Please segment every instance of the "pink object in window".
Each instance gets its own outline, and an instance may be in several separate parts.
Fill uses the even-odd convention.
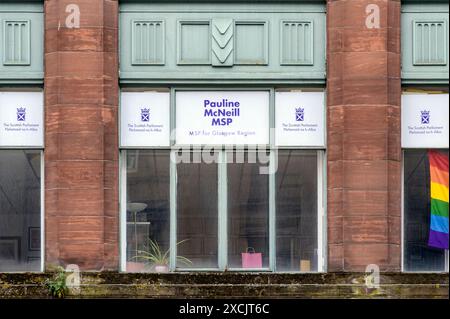
[[[262,268],[262,253],[256,253],[253,247],[248,247],[246,252],[241,254],[242,256],[242,268]]]

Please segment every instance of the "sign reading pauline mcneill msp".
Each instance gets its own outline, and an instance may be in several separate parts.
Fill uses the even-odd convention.
[[[122,92],[121,97],[121,137],[120,139],[122,147],[161,147],[170,146],[170,92]]]
[[[276,128],[275,137],[275,144],[278,146],[284,146],[325,147],[325,135],[324,122],[325,114],[324,110],[325,100],[325,96],[324,92],[276,92],[275,99],[275,124]]]
[[[412,93],[402,95],[401,124],[401,139],[403,148],[449,148],[449,94],[418,94]]]
[[[269,143],[269,91],[178,91],[176,95],[176,143],[180,145],[260,145]]]
[[[35,148],[43,148],[44,144],[43,129],[43,92],[0,92],[0,147]]]

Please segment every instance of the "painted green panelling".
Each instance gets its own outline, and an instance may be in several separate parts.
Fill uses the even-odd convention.
[[[19,3],[5,2],[0,4],[0,83],[10,84],[31,83],[42,83],[44,75],[43,62],[44,28],[43,6],[42,3]]]
[[[413,65],[417,66],[420,65],[446,65],[447,61],[446,50],[441,50],[446,47],[446,21],[442,20],[415,20],[413,27]]]
[[[164,65],[164,37],[165,39],[164,30],[164,21],[159,21],[138,20],[132,22],[132,46],[131,50],[132,58],[132,65]]]
[[[234,62],[234,56],[233,52],[234,46],[234,24],[233,19],[212,19],[212,53],[212,66],[233,66]]]
[[[31,41],[30,36],[30,24],[31,24],[29,20],[4,20],[4,24],[3,26],[4,30],[3,47],[3,65],[30,65],[31,50],[30,45]]]
[[[325,59],[326,55],[326,21],[325,4],[307,2],[287,3],[226,3],[214,1],[207,4],[203,3],[120,3],[120,78],[122,83],[261,83],[324,83],[326,75]]]
[[[269,43],[268,36],[269,38],[268,29],[268,21],[263,20],[259,21],[236,21],[235,25],[236,34],[235,65],[268,65],[268,49]]]
[[[281,24],[281,63],[284,65],[313,65],[314,51],[314,38],[313,21],[296,21],[282,21]]]
[[[449,76],[449,53],[448,46],[449,36],[448,5],[436,4],[418,4],[408,4],[402,6],[402,29],[401,33],[402,39],[402,79],[404,83],[444,83],[448,82]]]
[[[202,65],[209,65],[211,62],[211,42],[210,21],[205,20],[191,21],[178,21],[178,30],[177,34],[178,44],[176,50],[178,52],[177,65],[193,65],[197,64]]]

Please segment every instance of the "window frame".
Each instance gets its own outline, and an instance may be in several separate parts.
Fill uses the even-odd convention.
[[[41,273],[45,271],[45,195],[45,175],[44,154],[44,150],[41,148],[12,147],[11,147],[1,147],[0,151],[35,151],[39,152],[40,160],[40,222],[40,270],[32,270],[27,272],[34,273]],[[1,271],[4,273],[14,273],[18,271]]]
[[[406,273],[436,273],[449,272],[449,250],[445,250],[445,257],[444,255],[445,263],[444,270],[428,271],[420,271],[406,270],[405,264],[405,260],[406,246],[404,241],[405,239],[405,187],[404,183],[405,165],[405,152],[409,151],[420,150],[425,150],[429,148],[406,148],[401,145],[401,208],[401,212],[400,249],[401,258],[400,265],[400,271]],[[446,92],[448,95],[448,87],[444,87],[440,85],[435,85],[428,83],[429,84],[417,86],[407,85],[402,86],[401,96],[402,95],[409,91],[407,90],[414,89],[420,92],[425,93],[434,91],[439,92]],[[403,112],[403,105],[400,105],[400,111]]]
[[[406,231],[405,228],[405,187],[404,183],[405,165],[405,152],[409,151],[420,150],[425,150],[418,148],[402,148],[401,153],[401,160],[402,158],[401,165],[401,272],[408,273],[436,273],[449,272],[449,250],[445,250],[445,257],[444,255],[445,263],[444,270],[428,271],[422,271],[406,270],[405,263],[405,252],[406,254],[405,236]]]
[[[170,160],[170,255],[169,272],[218,272],[228,271],[233,272],[302,273],[299,271],[277,271],[276,266],[276,195],[275,191],[276,179],[276,172],[268,174],[269,204],[269,218],[268,222],[269,240],[269,267],[254,269],[228,268],[228,246],[227,175],[227,151],[247,151],[247,147],[220,145],[219,158],[217,165],[218,175],[218,268],[176,268],[177,214],[177,164]],[[161,86],[133,88],[122,87],[120,92],[169,91],[170,97],[170,133],[176,126],[176,92],[181,91],[197,91],[201,92],[210,91],[269,91],[269,143],[265,147],[269,154],[270,158],[269,166],[272,170],[278,158],[278,150],[314,150],[317,155],[317,244],[317,253],[318,259],[317,270],[312,272],[322,273],[327,271],[326,261],[327,257],[326,250],[327,234],[326,199],[326,148],[289,146],[285,147],[275,145],[275,91],[280,90],[289,90],[322,91],[325,96],[324,102],[326,106],[326,89],[322,86],[302,86],[288,87],[260,86],[245,87],[227,86],[223,87],[213,86],[202,87],[182,86]],[[127,174],[127,150],[151,149],[166,150],[172,155],[181,145],[177,145],[175,140],[176,136],[171,134],[169,147],[120,147],[119,162],[119,199],[120,221],[120,272],[126,272],[126,249],[127,245],[126,226]],[[205,145],[191,146],[191,152],[199,152]],[[326,127],[326,107],[324,107],[324,130]],[[122,104],[119,97],[119,124]],[[120,142],[121,131],[119,131],[118,138]]]
[[[40,269],[36,271],[28,271],[31,273],[41,273],[45,271],[45,217],[46,219],[45,212],[45,109],[45,96],[43,88],[40,86],[26,86],[22,88],[15,86],[8,87],[4,87],[0,85],[0,91],[5,92],[42,92],[42,100],[43,106],[42,110],[43,136],[43,144],[38,146],[0,146],[0,151],[5,150],[39,151],[40,157],[40,227]],[[7,273],[14,273],[14,271],[8,271]]]

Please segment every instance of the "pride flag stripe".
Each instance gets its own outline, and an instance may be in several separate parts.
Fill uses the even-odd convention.
[[[449,234],[430,230],[429,239],[429,246],[435,247],[437,248],[448,249],[449,238]]]
[[[430,166],[445,172],[448,172],[449,165],[448,161],[448,157],[445,155],[433,150],[434,151],[429,151],[429,158]]]
[[[433,182],[431,182],[431,198],[440,200],[445,202],[449,202],[449,189],[446,187],[444,185]]]
[[[428,153],[430,168],[430,182],[431,204],[430,229],[428,245],[432,247],[443,249],[448,249],[449,245],[449,176],[448,171],[449,165],[448,156],[438,151],[430,150]]]
[[[431,202],[431,213],[434,215],[445,217],[449,218],[449,203],[436,199],[432,199]]]
[[[431,180],[435,182],[436,183],[446,186],[448,189],[449,187],[449,173],[441,170],[435,169],[431,169],[431,173],[430,171],[431,176]]]
[[[431,215],[431,221],[430,226],[431,230],[437,231],[439,232],[448,233],[449,229],[449,222],[447,217],[444,217],[435,215]]]

